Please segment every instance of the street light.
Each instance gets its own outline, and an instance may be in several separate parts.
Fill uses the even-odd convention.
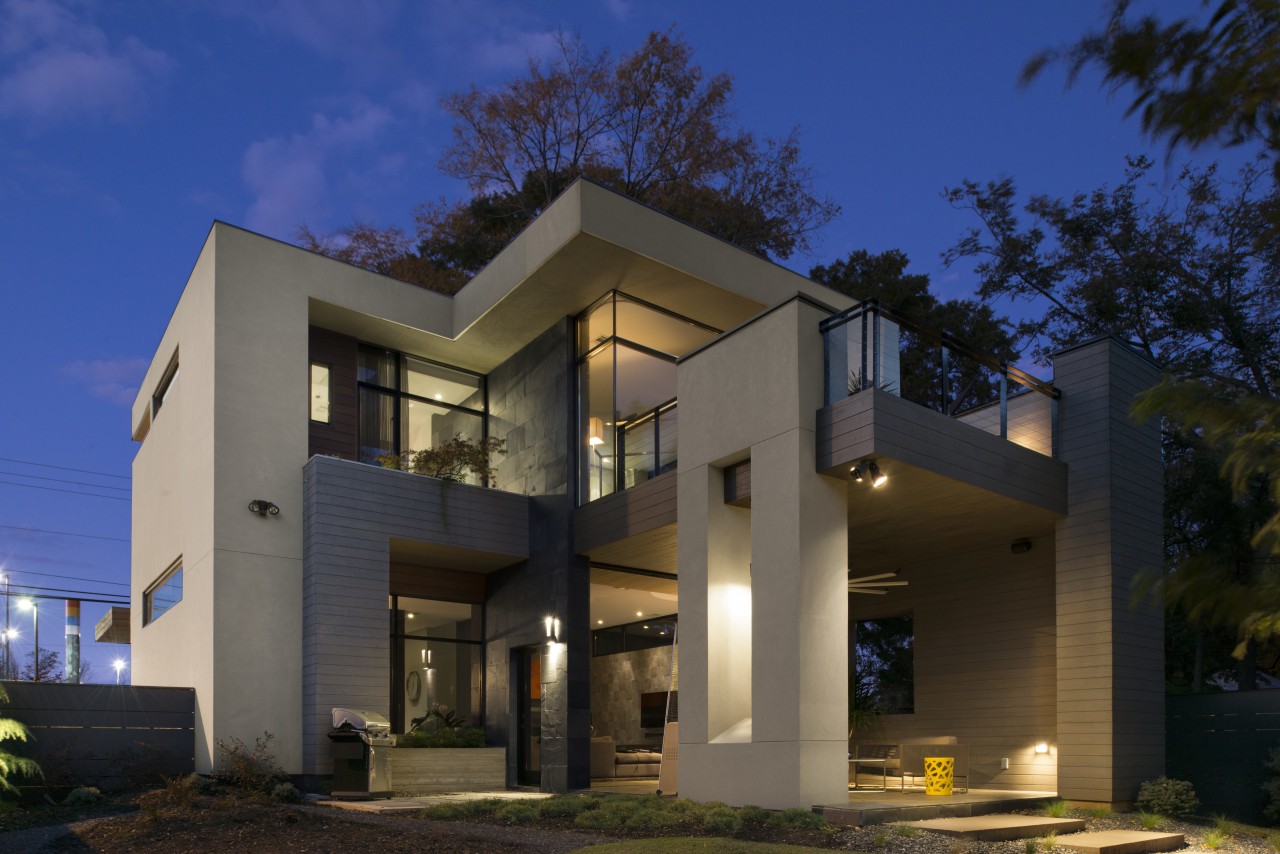
[[[127,666],[127,662],[121,658],[116,658],[112,663],[112,667],[114,668],[116,675],[116,684],[119,686],[122,672]]]
[[[5,628],[3,633],[5,644],[5,670],[3,678],[8,679],[13,678],[11,663],[11,644],[14,639],[18,637],[18,631],[14,628],[10,626]]]
[[[31,610],[33,615],[33,623],[35,647],[33,654],[33,681],[40,681],[39,662],[38,613],[38,603],[33,599],[25,597],[19,601],[19,608],[24,611]]]

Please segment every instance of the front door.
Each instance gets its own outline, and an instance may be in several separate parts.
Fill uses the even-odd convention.
[[[541,648],[536,646],[515,650],[517,742],[517,784],[533,786],[540,785],[541,768],[540,753],[541,719]]]

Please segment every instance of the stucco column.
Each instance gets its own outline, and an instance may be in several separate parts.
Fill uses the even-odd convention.
[[[1140,574],[1162,570],[1162,472],[1159,429],[1153,421],[1141,425],[1128,416],[1135,394],[1158,383],[1159,371],[1153,364],[1114,339],[1099,339],[1056,354],[1054,384],[1062,391],[1058,423],[1058,457],[1068,464],[1068,514],[1056,527],[1056,577],[1058,792],[1064,799],[1112,803],[1133,801],[1140,782],[1161,775],[1164,769],[1164,670],[1162,609],[1148,601],[1133,603],[1133,580]]]
[[[681,591],[681,750],[678,791],[685,797],[775,808],[804,807],[844,800],[847,782],[847,484],[816,473],[814,416],[822,404],[823,360],[818,323],[827,312],[798,298],[782,305],[682,361],[679,370],[681,448],[678,479],[679,558]],[[748,510],[724,504],[723,466],[750,460],[752,504]]]

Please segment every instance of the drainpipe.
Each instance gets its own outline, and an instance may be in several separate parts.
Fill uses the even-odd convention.
[[[66,684],[80,684],[80,601],[75,599],[66,599],[65,657]]]

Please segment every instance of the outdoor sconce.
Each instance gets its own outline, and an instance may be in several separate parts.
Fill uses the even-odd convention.
[[[1032,548],[1032,544],[1030,540],[1026,539],[1020,539],[1015,541],[1011,544],[1010,549],[1011,553],[1017,555],[1028,553]]]
[[[604,424],[602,419],[598,417],[590,417],[588,421],[588,444],[593,447],[603,444]]]
[[[879,487],[886,483],[888,478],[881,470],[875,461],[865,461],[867,462],[855,464],[851,469],[850,472],[854,481],[858,483],[864,483],[869,476],[872,487]],[[862,467],[865,465],[865,475]]]
[[[280,514],[280,508],[272,502],[261,499],[254,499],[248,504],[248,508],[251,512],[256,513],[261,516],[265,516],[269,515],[274,516]]]
[[[551,616],[546,616],[544,620],[546,637],[549,642],[558,642],[560,635],[560,620]]]
[[[1035,744],[1035,754],[1047,754],[1049,751],[1048,743],[1044,741],[1040,741]]]

